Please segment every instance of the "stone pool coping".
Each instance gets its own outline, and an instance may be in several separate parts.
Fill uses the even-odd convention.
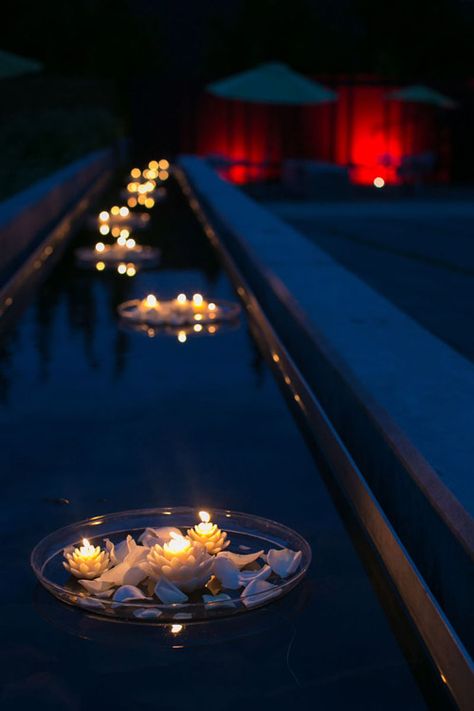
[[[396,532],[447,617],[466,647],[473,648],[472,625],[474,522],[466,509],[474,503],[468,497],[469,471],[474,452],[474,438],[469,437],[474,419],[474,367],[350,273],[314,244],[231,185],[221,180],[202,159],[185,155],[178,161],[199,201],[221,228],[220,237],[250,284],[262,308],[318,398]]]

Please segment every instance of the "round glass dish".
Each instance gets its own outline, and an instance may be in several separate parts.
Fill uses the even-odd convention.
[[[116,544],[130,534],[136,540],[145,529],[171,526],[181,529],[183,533],[197,523],[197,510],[185,507],[125,511],[96,517],[67,526],[50,534],[37,544],[31,555],[31,565],[40,583],[59,600],[107,618],[153,623],[201,621],[246,612],[279,599],[293,588],[304,578],[311,561],[311,549],[307,541],[295,531],[279,523],[257,516],[226,510],[212,510],[212,519],[228,536],[231,542],[228,550],[240,554],[286,548],[301,553],[300,565],[294,573],[284,579],[273,575],[271,581],[274,585],[270,594],[258,592],[243,599],[239,591],[224,590],[232,597],[229,601],[203,602],[202,595],[206,590],[191,594],[185,603],[164,604],[154,597],[151,601],[136,600],[118,604],[112,599],[103,599],[88,593],[63,567],[63,551],[68,545],[79,546],[83,538],[87,538],[92,544],[103,546],[103,538],[109,538]]]

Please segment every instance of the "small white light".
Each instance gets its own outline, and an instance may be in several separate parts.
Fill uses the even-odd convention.
[[[108,220],[109,220],[109,213],[106,211],[101,211],[99,215],[99,219],[104,222]]]
[[[117,244],[122,247],[125,246],[127,241],[125,237],[120,236],[117,240]]]
[[[379,189],[384,187],[385,185],[385,181],[382,177],[378,176],[374,178],[373,183],[374,187],[378,188]]]
[[[179,342],[182,343],[186,342],[187,338],[186,334],[184,331],[180,331],[177,337]]]
[[[133,249],[136,245],[136,241],[132,238],[130,238],[126,240],[126,247],[129,249]]]
[[[100,234],[105,236],[106,235],[110,232],[110,228],[109,225],[105,224],[101,224],[99,230]]]
[[[122,263],[120,263],[117,268],[117,272],[120,274],[125,274],[127,270],[127,268],[126,264]]]
[[[180,304],[185,304],[187,300],[187,298],[185,294],[184,293],[180,293],[177,297],[177,302]]]
[[[216,309],[216,304],[212,302],[208,304],[208,310],[211,311],[215,311]]]
[[[196,306],[201,306],[203,302],[203,298],[201,294],[197,293],[193,295],[193,304]]]
[[[104,251],[105,250],[105,246],[103,242],[98,242],[95,246],[95,250],[100,253]]]
[[[129,215],[129,211],[128,207],[124,206],[120,208],[119,212],[120,216],[125,217]]]
[[[148,294],[145,301],[147,307],[150,308],[155,308],[157,304],[157,300],[156,297],[152,294]]]

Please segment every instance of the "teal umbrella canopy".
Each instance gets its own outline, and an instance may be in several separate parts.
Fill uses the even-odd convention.
[[[337,94],[316,82],[309,79],[291,69],[287,65],[280,63],[265,63],[251,70],[243,72],[213,83],[207,86],[207,91],[218,97],[257,103],[288,105],[306,105],[336,101]]]
[[[391,92],[387,95],[387,98],[408,102],[427,104],[438,107],[448,109],[456,108],[457,104],[453,100],[430,88],[422,85],[410,85],[398,90]]]
[[[11,78],[27,74],[36,73],[42,71],[43,67],[40,62],[19,56],[12,53],[0,50],[0,79],[4,79]]]

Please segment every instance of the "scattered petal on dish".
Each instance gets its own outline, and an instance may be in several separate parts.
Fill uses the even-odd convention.
[[[131,585],[125,585],[118,588],[115,593],[113,597],[114,601],[123,603],[128,601],[132,601],[138,599],[146,599],[146,598],[142,591],[138,587]]]
[[[264,551],[260,549],[260,551],[254,553],[246,554],[240,554],[234,553],[230,551],[224,551],[218,554],[216,558],[225,558],[230,560],[240,569],[241,569],[257,560],[257,559],[263,555]]]
[[[211,608],[223,607],[227,607],[234,608],[235,604],[230,596],[224,593],[216,595],[211,595],[203,594],[202,598],[206,606]]]
[[[84,579],[80,579],[78,582],[90,593],[94,595],[99,595],[112,589],[112,583],[105,582],[99,579],[91,580]]]
[[[214,560],[213,571],[214,575],[221,583],[223,588],[235,590],[242,587],[239,578],[239,569],[235,563],[229,558],[224,556],[224,554],[219,554]]]
[[[188,601],[188,596],[184,593],[175,585],[165,578],[160,578],[156,584],[154,591],[156,595],[160,600],[164,604],[182,603]]]
[[[300,564],[302,556],[302,552],[300,551],[296,552],[286,548],[280,550],[274,549],[269,550],[267,556],[267,561],[274,572],[282,578],[285,578],[294,573],[298,568]]]
[[[177,535],[182,535],[182,533],[177,527],[167,527],[155,528],[147,527],[137,540],[145,546],[149,548],[157,544],[163,545],[163,544],[171,539],[171,533],[175,533]]]
[[[153,620],[158,618],[162,615],[162,611],[157,609],[149,608],[141,608],[132,612],[135,618],[146,620]]]
[[[251,570],[245,570],[240,572],[239,577],[239,581],[243,587],[244,586],[247,585],[254,580],[265,580],[269,578],[272,572],[272,568],[268,565],[264,565],[261,569],[255,571]]]
[[[268,599],[277,596],[280,592],[279,588],[265,580],[255,579],[248,584],[241,594],[242,601],[246,607],[249,607],[260,604]]]

